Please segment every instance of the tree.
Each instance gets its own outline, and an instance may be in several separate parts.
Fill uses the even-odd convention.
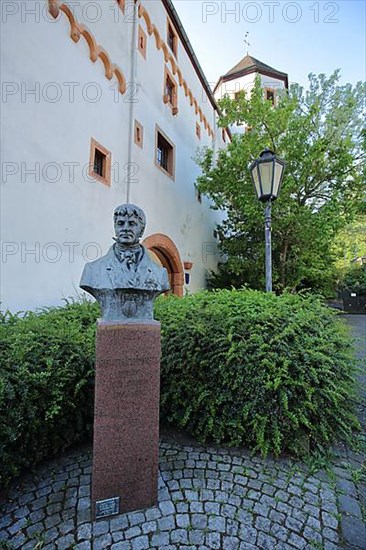
[[[272,211],[273,275],[274,288],[278,291],[288,288],[295,289],[306,287],[321,290],[332,284],[334,276],[334,252],[330,244],[343,226],[351,221],[364,194],[364,168],[366,133],[362,126],[362,113],[365,87],[363,83],[339,85],[339,70],[330,76],[309,74],[309,87],[307,91],[295,83],[281,96],[276,107],[264,98],[258,77],[251,93],[240,92],[236,101],[226,97],[219,102],[222,112],[219,122],[221,127],[246,124],[251,130],[241,134],[235,134],[227,148],[216,153],[209,149],[203,150],[198,159],[202,172],[196,183],[198,189],[211,199],[213,208],[226,211],[226,219],[218,228],[221,239],[221,250],[225,260],[221,265],[218,275],[211,276],[211,285],[218,286],[248,284],[255,288],[264,288],[264,224],[263,207],[255,196],[248,167],[264,148],[268,147],[285,160],[287,164],[281,191]]]

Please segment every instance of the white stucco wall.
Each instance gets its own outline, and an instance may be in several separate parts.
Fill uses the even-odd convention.
[[[216,266],[215,241],[213,231],[218,214],[210,210],[206,198],[201,204],[197,201],[194,186],[198,168],[193,159],[197,146],[213,145],[201,123],[201,142],[195,135],[195,125],[198,118],[180,86],[178,92],[179,114],[174,116],[162,100],[164,65],[163,51],[157,49],[154,36],[148,36],[146,62],[138,52],[134,86],[123,96],[117,93],[117,80],[107,80],[100,58],[95,64],[89,58],[89,49],[83,37],[76,43],[70,39],[70,24],[63,13],[55,22],[43,11],[47,1],[14,3],[20,9],[6,17],[2,24],[2,57],[3,103],[1,127],[2,147],[1,220],[2,251],[1,260],[1,308],[14,311],[59,304],[63,297],[76,296],[83,264],[106,252],[112,241],[113,230],[112,215],[115,206],[125,201],[127,194],[127,160],[134,162],[135,181],[131,186],[131,201],[143,206],[148,220],[145,236],[163,232],[175,242],[182,260],[193,262],[189,291],[195,291],[204,286],[206,270]],[[130,82],[131,43],[133,24],[110,9],[112,2],[101,2],[102,16],[93,22],[93,12],[85,13],[76,6],[74,12],[79,22],[86,25]],[[91,137],[95,139],[112,153],[112,180],[109,188],[88,175]],[[155,166],[155,131],[157,123],[176,146],[176,168],[174,182]],[[180,44],[177,63],[212,127],[214,110],[202,91],[202,86],[185,51]],[[166,13],[160,0],[151,0],[145,4],[162,37],[166,39]],[[130,107],[134,117],[144,126],[144,146],[142,150],[133,143],[128,158]],[[222,146],[220,129],[217,133],[218,145]],[[29,14],[32,9],[41,13],[39,17]],[[145,22],[140,18],[139,22],[146,31]],[[24,93],[36,89],[35,95]],[[134,94],[138,83],[140,92]],[[132,105],[130,99],[138,99]]]

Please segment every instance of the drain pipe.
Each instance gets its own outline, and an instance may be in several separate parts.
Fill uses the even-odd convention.
[[[134,140],[134,104],[138,99],[135,100],[135,94],[138,94],[138,88],[136,68],[137,64],[137,44],[136,42],[137,38],[138,10],[139,2],[133,2],[133,24],[131,42],[131,55],[130,76],[130,80],[127,86],[127,91],[130,90],[129,126],[129,131],[128,152],[127,163],[125,167],[127,171],[127,180],[126,203],[131,203],[131,185],[133,181],[131,176],[135,173],[134,168],[134,164],[132,160],[132,148]]]

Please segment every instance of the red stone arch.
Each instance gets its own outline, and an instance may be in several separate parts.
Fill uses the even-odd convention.
[[[156,233],[145,238],[142,244],[157,256],[163,266],[167,269],[171,285],[171,291],[176,295],[181,297],[183,296],[184,274],[182,262],[177,248],[173,241],[167,236],[163,234]]]

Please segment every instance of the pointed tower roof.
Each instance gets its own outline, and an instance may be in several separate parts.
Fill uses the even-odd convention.
[[[248,74],[254,73],[258,73],[263,75],[272,77],[283,81],[287,89],[288,87],[288,74],[278,70],[247,54],[244,58],[243,58],[233,67],[224,75],[220,77],[218,82],[215,87],[214,91],[216,90],[220,83],[232,80]]]

